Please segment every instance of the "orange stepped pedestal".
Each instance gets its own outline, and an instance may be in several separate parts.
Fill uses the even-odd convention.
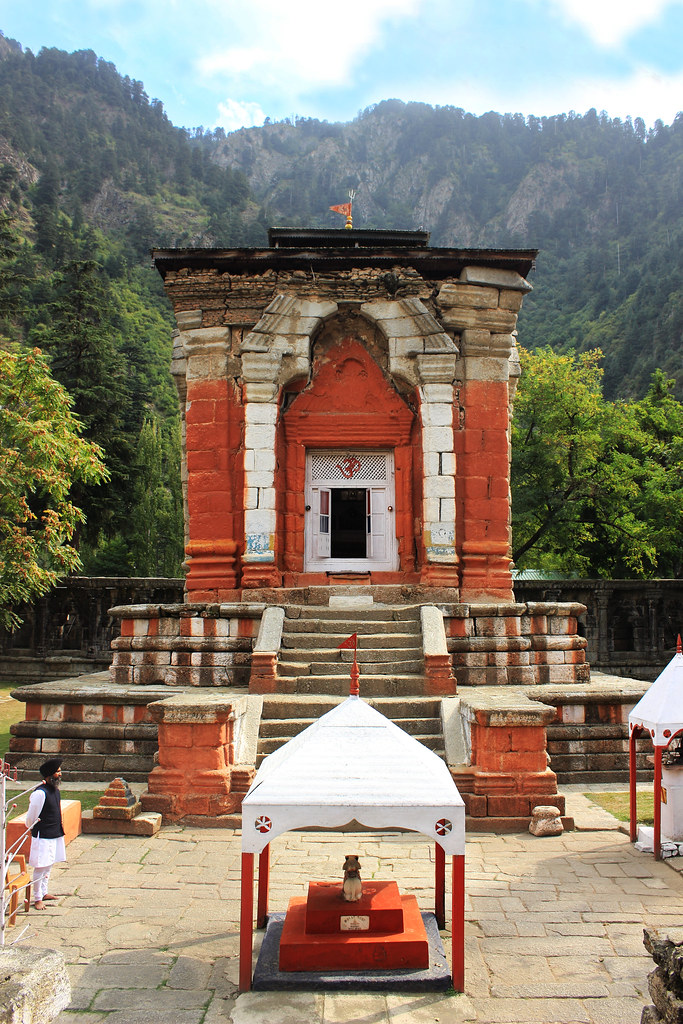
[[[281,971],[301,971],[423,969],[429,966],[429,947],[427,935],[415,897],[400,894],[395,882],[374,881],[363,885],[363,894],[360,900],[350,903],[342,900],[340,884],[310,882],[307,900],[291,898],[280,941],[279,967]]]

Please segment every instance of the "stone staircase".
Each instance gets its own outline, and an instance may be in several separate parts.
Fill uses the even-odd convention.
[[[372,606],[360,609],[323,606],[289,606],[285,615],[278,668],[278,691],[283,693],[348,696],[353,650],[338,650],[339,645],[356,631],[358,635],[357,661],[360,673],[360,694],[362,698],[413,696],[421,695],[424,688],[424,663],[419,606]]]
[[[292,694],[283,696],[271,695],[264,697],[257,751],[256,767],[258,768],[266,756],[291,739],[341,702],[346,697],[336,696]],[[440,756],[445,757],[440,711],[441,698],[416,697],[396,698],[379,697],[368,699],[368,703],[404,730]]]

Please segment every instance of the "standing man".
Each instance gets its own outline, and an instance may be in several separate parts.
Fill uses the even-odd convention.
[[[32,837],[29,860],[29,864],[33,867],[33,891],[34,905],[36,909],[43,909],[44,901],[58,898],[47,893],[49,878],[52,865],[66,860],[63,824],[61,814],[61,801],[59,789],[61,782],[61,770],[62,758],[51,758],[43,763],[38,770],[45,781],[32,792],[26,817],[27,827],[31,828]]]

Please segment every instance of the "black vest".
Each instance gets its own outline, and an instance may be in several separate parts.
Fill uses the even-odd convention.
[[[31,831],[32,836],[36,838],[57,838],[65,834],[63,827],[61,815],[61,799],[59,789],[44,783],[36,789],[45,792],[45,801],[40,814],[40,819],[33,827]]]

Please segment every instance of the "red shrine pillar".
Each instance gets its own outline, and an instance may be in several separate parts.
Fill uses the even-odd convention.
[[[460,404],[464,411],[464,424],[456,434],[456,454],[458,469],[458,535],[461,547],[461,583],[460,596],[462,601],[483,600],[512,601],[510,493],[510,425],[509,360],[512,344],[512,335],[498,335],[486,330],[471,329],[462,331],[461,342],[465,378],[460,395]]]

